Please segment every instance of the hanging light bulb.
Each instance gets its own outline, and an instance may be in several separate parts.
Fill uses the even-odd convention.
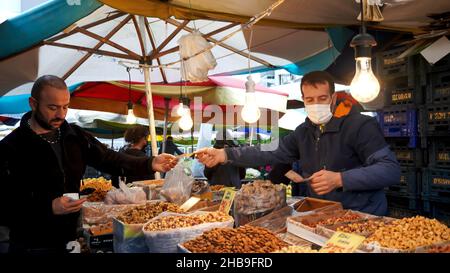
[[[133,109],[132,103],[130,101],[128,104],[128,112],[126,120],[127,125],[128,124],[135,124],[137,120],[137,119],[134,114]]]
[[[380,85],[372,70],[371,63],[371,51],[372,47],[377,45],[377,43],[373,37],[366,32],[364,21],[364,14],[363,1],[361,1],[361,33],[355,36],[349,45],[354,48],[355,52],[356,68],[354,77],[351,83],[350,90],[351,95],[358,101],[362,103],[367,103],[376,99],[380,91]]]
[[[186,131],[191,129],[193,126],[193,122],[190,111],[188,110],[187,109],[179,120],[179,126],[182,130]]]
[[[372,101],[377,98],[380,91],[380,85],[372,70],[371,65],[371,58],[365,57],[356,58],[356,70],[355,75],[351,83],[350,92],[353,98],[360,102],[365,103]]]
[[[175,106],[173,111],[175,111],[175,114],[178,116],[182,117],[185,111],[187,110],[182,101],[180,101],[178,105]]]
[[[256,102],[255,86],[255,82],[252,79],[251,75],[250,74],[247,78],[248,79],[246,83],[245,82],[246,88],[246,94],[245,104],[242,110],[241,115],[242,118],[245,122],[249,123],[253,123],[257,122],[260,117],[260,110]]]

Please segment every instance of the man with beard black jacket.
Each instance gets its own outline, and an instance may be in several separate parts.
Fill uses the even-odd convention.
[[[64,193],[79,193],[80,181],[88,165],[107,173],[119,175],[145,175],[152,174],[156,171],[165,172],[173,168],[177,160],[173,155],[163,154],[150,158],[139,158],[121,154],[107,148],[92,136],[77,126],[68,124],[65,120],[70,100],[70,94],[63,80],[55,76],[46,75],[38,78],[33,86],[29,103],[32,110],[23,116],[19,127],[0,142],[0,224],[10,228],[10,252],[31,253],[64,253],[67,242],[76,239],[76,229],[80,210],[85,199],[75,200],[65,196]]]

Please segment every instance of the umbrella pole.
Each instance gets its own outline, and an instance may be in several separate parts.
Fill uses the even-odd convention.
[[[166,145],[167,131],[168,121],[169,103],[171,99],[171,98],[166,97],[164,98],[165,106],[164,124],[163,133],[163,138],[162,149],[162,153],[165,153]]]
[[[152,156],[157,156],[158,154],[156,138],[156,129],[153,105],[151,86],[150,75],[150,68],[148,65],[144,65],[143,68],[145,80],[146,98],[147,102],[147,106],[149,121],[149,126],[151,138]],[[155,172],[155,179],[160,179],[161,177],[159,172]]]
[[[253,131],[253,127],[254,126],[250,125],[250,141],[249,145],[252,146]]]

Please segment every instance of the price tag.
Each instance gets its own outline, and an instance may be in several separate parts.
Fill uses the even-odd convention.
[[[200,198],[196,197],[191,197],[184,203],[180,206],[180,209],[187,212],[189,210],[201,200]]]
[[[225,189],[223,197],[219,208],[219,212],[221,212],[225,214],[228,214],[232,205],[236,192],[235,190],[229,189]]]
[[[329,253],[350,253],[354,252],[365,239],[365,237],[359,235],[341,232],[335,232],[333,236],[328,240],[323,248],[318,252]]]

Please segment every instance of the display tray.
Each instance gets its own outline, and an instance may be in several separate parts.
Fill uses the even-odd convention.
[[[370,215],[365,219],[363,219],[349,222],[345,222],[329,225],[318,225],[316,229],[316,233],[327,238],[331,238],[337,230],[338,228],[345,227],[351,224],[364,224],[373,221],[378,221],[382,222],[386,224],[394,220],[393,218],[383,217],[378,217]],[[354,232],[342,231],[345,232],[359,235],[361,236],[366,237],[370,236],[373,232],[373,231],[364,230],[366,231],[358,232]]]
[[[307,197],[293,204],[293,207],[295,211],[295,214],[300,215],[311,214],[309,213],[324,211],[329,211],[342,210],[343,208],[341,203],[337,202],[320,199]]]

